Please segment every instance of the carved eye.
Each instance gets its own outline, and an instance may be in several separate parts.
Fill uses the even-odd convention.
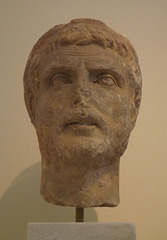
[[[116,86],[117,84],[117,82],[112,74],[108,73],[101,73],[103,74],[99,74],[96,78],[96,81],[95,82],[102,85],[107,86]]]
[[[71,81],[69,77],[65,74],[61,73],[58,73],[54,75],[51,79],[51,85],[54,86],[58,86],[71,83]]]

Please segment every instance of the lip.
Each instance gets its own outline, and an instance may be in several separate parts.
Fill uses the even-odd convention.
[[[87,134],[93,131],[97,126],[97,124],[86,122],[72,122],[67,124],[66,123],[65,129],[66,131],[70,131],[71,133],[71,131],[79,134]]]
[[[67,124],[66,127],[77,128],[93,128],[97,127],[97,124],[82,122],[74,122]]]

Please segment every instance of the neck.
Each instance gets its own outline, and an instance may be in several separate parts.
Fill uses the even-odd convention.
[[[91,207],[106,206],[113,207],[119,205],[119,165],[120,159],[115,159],[108,164],[98,167],[86,166],[76,166],[78,167],[71,166],[67,166],[67,164],[63,167],[59,168],[54,166],[43,164],[42,171],[41,189],[41,193],[43,197],[46,201],[51,202],[57,205],[61,205],[79,207]]]

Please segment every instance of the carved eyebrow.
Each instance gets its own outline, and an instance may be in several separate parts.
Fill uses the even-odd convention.
[[[108,73],[106,72],[113,74],[111,73],[116,74],[117,74],[121,76],[121,73],[119,71],[118,72],[116,68],[112,67],[107,67],[99,66],[95,65],[97,66],[92,66],[88,68],[87,68],[89,72],[98,72],[96,73],[101,72],[103,72],[106,73],[104,72]]]
[[[74,66],[70,65],[72,66],[63,65],[65,64],[60,65],[60,64],[56,66],[56,63],[55,65],[48,67],[45,71],[44,76],[46,79],[48,75],[49,76],[55,73],[61,72],[62,73],[68,73],[68,72],[70,73],[74,71],[75,70]]]
[[[65,71],[74,71],[76,67],[77,63],[73,58],[73,60],[72,62],[70,58],[69,60],[67,56],[64,60],[64,58],[58,58],[52,59],[54,58],[48,59],[48,60],[45,66],[41,66],[42,68],[41,70],[45,76],[46,75],[50,73],[50,72]]]

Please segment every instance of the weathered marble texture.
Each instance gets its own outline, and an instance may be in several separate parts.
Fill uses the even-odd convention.
[[[100,21],[91,19],[76,19],[67,24],[55,26],[41,37],[33,48],[28,59],[24,76],[25,100],[29,115],[37,133],[42,161],[41,194],[46,201],[59,205],[82,207],[107,206],[113,207],[118,205],[119,201],[119,166],[120,158],[127,147],[129,136],[135,124],[138,113],[141,97],[141,74],[137,56],[133,47],[128,40],[108,27]]]

